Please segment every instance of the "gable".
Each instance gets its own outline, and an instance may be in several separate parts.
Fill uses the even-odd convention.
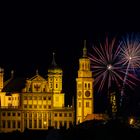
[[[36,81],[34,82],[39,81],[48,81],[41,76],[37,74],[38,75],[36,75],[29,79],[28,80],[33,82]]]

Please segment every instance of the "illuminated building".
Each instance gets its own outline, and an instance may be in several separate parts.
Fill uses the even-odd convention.
[[[76,105],[76,122],[77,124],[83,122],[85,118],[88,114],[92,114],[94,110],[93,101],[93,82],[94,80],[92,76],[92,72],[90,68],[90,60],[87,56],[87,53],[86,42],[84,42],[83,55],[83,57],[79,59],[79,63],[78,78],[76,79],[77,85],[77,91],[76,98],[77,96]]]
[[[48,129],[48,127],[60,128],[62,126],[66,126],[64,127],[68,128],[73,124],[74,120],[74,108],[73,106],[65,107],[65,103],[64,99],[65,93],[62,92],[62,77],[63,73],[61,68],[57,66],[57,65],[54,58],[54,53],[51,67],[48,69],[48,73],[47,78],[43,78],[38,72],[38,69],[33,77],[27,79],[23,78],[14,78],[12,70],[11,77],[11,78],[4,82],[3,83],[4,75],[4,70],[0,68],[0,131],[3,132],[8,132],[16,130],[23,132],[25,128],[38,130]]]

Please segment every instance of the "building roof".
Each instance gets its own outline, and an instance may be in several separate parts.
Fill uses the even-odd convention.
[[[5,84],[3,89],[1,90],[4,92],[21,92],[21,90],[25,87],[26,79],[27,78],[22,78],[18,77],[20,78],[12,78],[6,81],[6,84]]]

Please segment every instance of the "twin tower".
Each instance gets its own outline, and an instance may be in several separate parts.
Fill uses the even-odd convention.
[[[77,87],[76,100],[76,122],[77,124],[82,122],[85,121],[86,117],[89,115],[93,114],[94,110],[94,102],[93,91],[93,84],[94,80],[92,74],[90,63],[90,60],[87,55],[86,41],[84,41],[83,55],[82,58],[79,59],[79,63],[78,78],[76,78]]]

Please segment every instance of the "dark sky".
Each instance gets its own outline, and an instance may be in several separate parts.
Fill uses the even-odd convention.
[[[82,56],[83,40],[86,39],[87,41],[87,48],[91,51],[92,44],[97,42],[103,39],[108,32],[112,36],[116,35],[119,36],[124,34],[128,31],[132,31],[138,25],[138,21],[134,24],[133,20],[136,19],[132,12],[128,12],[123,10],[124,9],[123,5],[119,5],[119,12],[117,8],[113,2],[111,7],[106,3],[96,3],[89,5],[85,3],[68,3],[57,2],[53,2],[41,3],[42,2],[34,3],[7,3],[3,4],[1,10],[0,41],[0,66],[5,69],[5,75],[7,79],[10,75],[10,71],[13,70],[15,71],[15,76],[23,76],[27,77],[34,74],[37,68],[41,75],[46,75],[48,67],[51,63],[52,59],[52,52],[56,52],[56,61],[58,65],[62,67],[64,74],[64,79],[63,77],[64,85],[63,87],[65,92],[70,96],[75,94],[75,80],[77,73],[79,63],[78,59]]]

